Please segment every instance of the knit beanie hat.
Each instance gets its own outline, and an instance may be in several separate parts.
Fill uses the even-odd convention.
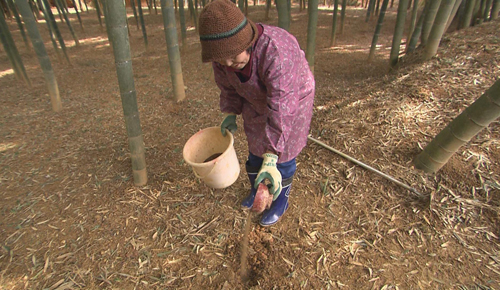
[[[258,36],[257,28],[253,22],[245,17],[243,13],[237,8],[235,4],[229,0],[215,0],[204,7],[199,17],[199,28],[200,40],[202,47],[202,62],[208,62],[227,59],[235,56],[241,53],[250,47],[256,40]]]

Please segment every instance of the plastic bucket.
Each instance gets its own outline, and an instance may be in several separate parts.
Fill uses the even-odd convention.
[[[240,171],[240,167],[234,147],[234,139],[232,134],[228,130],[225,137],[221,134],[220,127],[216,126],[203,129],[191,136],[184,146],[183,151],[183,159],[192,167],[194,174],[204,182],[208,186],[214,188],[224,188],[233,184],[238,178]],[[208,160],[218,155],[215,159]]]

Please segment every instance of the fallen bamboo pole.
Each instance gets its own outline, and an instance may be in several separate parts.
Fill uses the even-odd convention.
[[[355,159],[331,147],[320,141],[315,139],[308,135],[308,139],[322,146],[339,155],[360,166],[368,170],[378,174],[387,179],[401,186],[414,193],[420,197],[424,196],[414,188],[407,185],[398,180],[393,177],[382,172],[362,162]]]

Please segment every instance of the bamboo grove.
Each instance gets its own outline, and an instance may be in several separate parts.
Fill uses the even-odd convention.
[[[79,33],[86,33],[80,13],[95,13],[101,26],[105,25],[109,40],[113,48],[120,91],[132,160],[135,185],[145,185],[147,181],[144,147],[137,106],[128,39],[130,29],[126,15],[126,5],[132,10],[137,30],[141,30],[146,50],[148,45],[147,24],[144,5],[150,13],[158,14],[158,5],[162,14],[170,69],[173,96],[175,100],[182,101],[185,97],[184,84],[179,50],[186,44],[187,26],[188,21],[198,30],[197,18],[200,11],[210,0],[159,0],[126,0],[52,0],[0,0],[0,39],[16,77],[28,85],[31,83],[17,46],[9,29],[9,21],[17,25],[25,48],[36,53],[40,63],[51,100],[53,111],[62,111],[62,104],[54,72],[42,36],[38,30],[39,20],[43,19],[47,28],[51,44],[60,62],[64,56],[64,61],[71,65],[71,55],[61,34],[61,25],[65,25],[70,32],[76,46],[80,45]],[[274,6],[277,10],[278,26],[289,31],[292,24],[292,7],[298,5],[301,12],[306,9],[308,18],[306,55],[310,68],[314,73],[314,57],[316,49],[316,32],[318,25],[318,15],[320,5],[331,7],[332,17],[330,46],[336,46],[336,34],[343,34],[348,6],[356,6],[366,9],[366,18],[357,21],[374,22],[373,38],[367,59],[371,62],[377,53],[377,43],[388,8],[397,5],[397,14],[388,66],[396,70],[401,54],[411,54],[420,49],[423,60],[429,60],[437,54],[442,37],[449,30],[463,29],[496,19],[500,9],[500,0],[398,0],[349,0],[296,0],[296,3],[291,0],[254,0],[252,5],[265,5],[265,19],[269,19],[269,10]],[[424,167],[429,171],[436,171],[444,164],[452,151],[458,149],[456,141],[453,147],[444,154],[438,152],[444,145],[431,144],[417,159],[418,167]],[[492,96],[493,104],[498,104],[499,85],[495,84],[484,96]],[[248,14],[248,0],[234,1],[245,14]],[[499,111],[489,114],[489,120],[480,120],[483,127],[498,117]],[[485,106],[471,109],[466,113],[474,116],[481,113]],[[467,136],[464,140],[469,140],[472,134],[478,133],[476,127]],[[71,13],[76,14],[78,25],[70,18]],[[440,137],[443,144],[448,137]],[[181,45],[177,42],[179,30]],[[437,159],[440,166],[433,165]],[[57,11],[58,22],[53,10]]]

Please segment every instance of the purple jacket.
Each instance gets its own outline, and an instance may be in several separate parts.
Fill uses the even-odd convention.
[[[236,73],[217,63],[213,63],[215,80],[221,91],[220,98],[220,108],[222,112],[241,114],[244,121],[244,130],[247,136],[249,151],[256,156],[261,156],[267,152],[273,152],[279,156],[278,164],[289,161],[298,156],[298,155],[306,144],[311,121],[315,89],[315,82],[304,54],[294,36],[281,28],[260,24],[264,28],[262,34],[255,43],[251,58],[252,72],[249,80],[242,83]]]

